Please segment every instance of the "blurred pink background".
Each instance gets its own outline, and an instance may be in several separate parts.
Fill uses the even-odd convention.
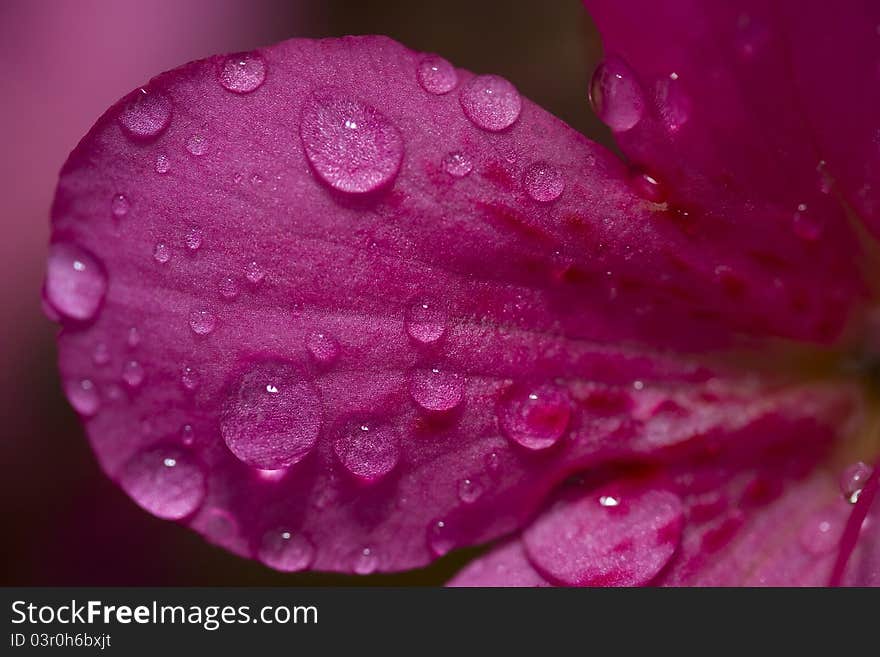
[[[0,377],[0,457],[4,474],[0,481],[3,502],[2,585],[118,585],[442,583],[469,555],[452,555],[422,572],[354,579],[325,575],[282,575],[208,545],[190,531],[145,514],[101,474],[75,416],[61,394],[55,367],[54,327],[40,312],[40,287],[49,232],[48,215],[58,172],[68,153],[109,105],[159,72],[210,54],[246,50],[290,38],[385,33],[418,50],[439,52],[460,67],[506,75],[525,94],[593,138],[608,144],[609,136],[589,110],[584,89],[599,54],[598,39],[579,2],[447,0],[443,2],[308,0],[6,0],[0,4],[0,52],[4,97],[0,110],[3,149],[0,206],[4,239],[0,240],[0,308],[2,373]]]

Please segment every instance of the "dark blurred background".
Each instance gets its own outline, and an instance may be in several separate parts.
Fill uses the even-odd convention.
[[[100,472],[76,417],[61,394],[55,363],[54,326],[40,313],[40,289],[49,230],[48,215],[57,175],[68,153],[109,105],[159,72],[210,54],[251,49],[293,37],[319,37],[377,33],[389,35],[413,49],[440,53],[456,65],[481,73],[497,73],[510,79],[522,93],[594,139],[610,145],[610,136],[590,111],[586,95],[587,82],[601,50],[596,32],[578,0],[443,0],[438,2],[335,0],[1,0],[0,5],[0,56],[4,94],[0,107],[3,152],[0,203],[3,233],[0,243],[0,363],[0,449],[2,504],[2,585],[130,585],[441,584],[471,553],[453,554],[423,571],[363,578],[315,574],[283,575],[204,543],[194,532],[144,513]]]

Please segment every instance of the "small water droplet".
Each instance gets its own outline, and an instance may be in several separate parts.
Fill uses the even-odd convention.
[[[181,428],[180,435],[182,443],[187,446],[191,446],[195,440],[195,433],[194,429],[191,424],[184,424]]]
[[[109,348],[105,343],[101,342],[94,347],[92,358],[94,363],[99,366],[107,365],[111,359],[111,354]]]
[[[399,434],[393,426],[369,420],[343,423],[336,432],[333,442],[334,451],[339,461],[348,472],[362,483],[371,484],[381,480],[396,467],[400,454],[400,441]]]
[[[49,306],[62,317],[79,321],[91,320],[97,313],[104,299],[107,288],[107,278],[103,266],[97,258],[78,246],[67,243],[55,243],[50,246],[44,290],[44,297]]]
[[[181,383],[186,390],[192,392],[198,388],[200,382],[200,378],[197,372],[191,366],[184,366],[181,373]]]
[[[340,347],[335,338],[327,333],[322,332],[318,333],[311,333],[307,340],[307,348],[316,362],[326,365],[332,364],[339,356]]]
[[[221,296],[228,301],[234,300],[239,294],[239,286],[233,278],[227,276],[221,279],[218,286]]]
[[[824,194],[830,194],[833,188],[833,180],[827,166],[827,162],[824,160],[820,160],[816,167],[817,179],[817,186],[820,192]]]
[[[745,60],[754,60],[770,40],[770,31],[766,25],[751,18],[750,16],[744,14],[739,17],[737,23],[736,48],[739,56]]]
[[[822,234],[822,225],[817,217],[808,209],[807,205],[802,203],[798,205],[797,209],[792,218],[792,228],[796,236],[802,240],[810,242],[818,240]]]
[[[86,379],[69,381],[65,387],[66,396],[72,407],[81,415],[87,417],[94,416],[98,411],[100,407],[100,399],[97,388],[92,380]]]
[[[484,491],[484,488],[481,482],[475,478],[467,478],[459,481],[458,492],[459,499],[466,504],[471,504],[477,501],[482,495]]]
[[[509,439],[521,446],[531,450],[539,450],[546,449],[556,444],[567,431],[571,413],[571,402],[566,392],[555,386],[547,384],[541,386],[531,387],[515,386],[505,394],[500,404],[499,419],[502,430]]]
[[[684,91],[681,80],[676,75],[659,80],[655,88],[655,101],[658,114],[669,132],[675,133],[690,119],[692,104],[689,97]]]
[[[146,450],[133,457],[124,467],[120,481],[123,488],[139,506],[158,517],[171,520],[178,520],[190,515],[202,504],[205,496],[205,473],[191,455],[179,448],[161,447]]]
[[[378,560],[377,556],[372,548],[365,547],[356,554],[353,566],[353,571],[359,575],[369,575],[375,572],[378,567]]]
[[[262,282],[265,277],[265,271],[256,261],[252,261],[246,266],[245,273],[247,280],[256,285]]]
[[[442,164],[443,170],[450,175],[457,178],[461,178],[466,176],[473,170],[473,164],[470,158],[465,154],[461,152],[451,152],[444,157]]]
[[[464,379],[458,373],[441,371],[438,367],[427,370],[418,369],[411,372],[409,388],[410,394],[415,403],[422,409],[429,412],[441,413],[451,411],[461,404],[464,394]]]
[[[189,137],[186,143],[186,150],[192,155],[198,157],[206,154],[209,149],[209,141],[202,135],[196,134]]]
[[[661,203],[665,202],[667,195],[666,190],[659,182],[656,178],[646,173],[637,172],[630,177],[630,183],[634,192],[644,199],[653,203]]]
[[[222,63],[218,72],[220,83],[226,90],[240,94],[250,93],[257,89],[264,83],[266,76],[266,61],[258,52],[244,52],[227,56]]]
[[[129,348],[133,349],[137,347],[141,342],[141,336],[140,332],[137,327],[130,327],[127,333],[126,342]]]
[[[873,467],[863,462],[859,461],[852,464],[845,468],[841,474],[840,481],[840,489],[843,496],[850,504],[856,504],[863,489],[873,473]]]
[[[433,305],[426,302],[419,302],[410,307],[405,324],[408,335],[415,341],[424,345],[430,345],[436,343],[444,334],[446,330],[446,317],[444,313]]]
[[[484,130],[495,132],[505,130],[514,124],[520,115],[522,104],[521,97],[515,86],[505,79],[495,75],[480,75],[470,80],[462,90],[459,97],[460,104],[467,118],[478,127]]]
[[[539,162],[530,166],[526,171],[524,177],[524,186],[529,197],[535,201],[545,203],[554,201],[560,197],[565,187],[565,181],[561,170],[555,166],[546,162]]]
[[[163,242],[158,242],[153,249],[153,258],[157,263],[164,264],[170,260],[171,256],[170,248]]]
[[[111,203],[111,211],[113,216],[117,219],[121,219],[129,212],[130,204],[127,198],[122,194],[120,193],[113,196]]]
[[[398,174],[404,153],[403,140],[396,127],[377,109],[353,99],[327,96],[314,98],[306,103],[300,128],[301,141],[306,155],[314,171],[323,182],[338,191],[353,194],[374,192],[391,184]]]
[[[431,55],[423,58],[418,67],[417,76],[419,83],[425,91],[437,95],[445,94],[455,88],[458,82],[458,77],[455,68],[446,60],[438,56]]]
[[[268,531],[263,537],[258,552],[258,559],[267,566],[283,572],[296,572],[308,569],[314,560],[315,556],[315,547],[309,539],[302,534],[283,529]]]
[[[224,407],[220,425],[223,438],[230,451],[243,462],[256,468],[272,470],[291,466],[306,457],[315,446],[320,431],[323,411],[318,391],[291,363],[262,362],[254,365],[238,379]]]
[[[155,167],[156,172],[160,174],[166,174],[170,169],[170,161],[167,155],[163,153],[161,153],[156,156]]]
[[[134,139],[152,139],[161,134],[170,124],[172,112],[172,105],[170,100],[163,92],[142,88],[130,95],[118,119],[122,128],[127,135]]]
[[[201,246],[203,237],[203,233],[201,229],[196,227],[192,227],[186,232],[185,241],[186,247],[191,251],[196,252]]]
[[[144,369],[140,363],[132,360],[125,363],[123,367],[122,376],[123,381],[131,388],[138,388],[143,382],[145,375]]]
[[[485,458],[485,464],[487,471],[493,474],[497,473],[500,469],[501,461],[500,456],[494,451],[487,454]]]
[[[621,132],[633,128],[643,117],[645,110],[644,95],[636,75],[622,59],[613,55],[607,57],[595,70],[590,85],[590,101],[598,117],[614,131]]]
[[[455,542],[453,538],[451,530],[448,524],[445,520],[440,519],[431,523],[428,527],[428,546],[433,555],[437,557],[441,557],[449,553],[455,546]]]
[[[196,334],[202,336],[210,334],[216,327],[216,319],[211,311],[205,309],[202,309],[191,312],[189,322],[192,331]]]
[[[802,527],[799,538],[802,546],[812,554],[816,556],[820,556],[834,552],[839,544],[844,525],[840,514],[836,513],[831,509],[822,509],[808,516]]]

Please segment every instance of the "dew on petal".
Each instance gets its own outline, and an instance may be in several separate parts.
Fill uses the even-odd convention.
[[[219,283],[218,286],[220,294],[225,300],[230,301],[234,300],[239,294],[239,287],[237,282],[232,278],[227,276],[222,278]]]
[[[394,124],[378,110],[357,100],[341,97],[317,97],[306,103],[300,127],[300,136],[305,153],[314,171],[322,181],[337,191],[353,194],[375,192],[390,185],[398,174],[404,154],[403,139]]]
[[[187,232],[185,236],[185,243],[187,248],[191,251],[197,251],[201,246],[203,237],[203,233],[201,229],[196,227],[192,227]]]
[[[284,572],[296,572],[308,569],[313,563],[315,556],[315,548],[311,541],[303,534],[285,529],[275,529],[264,534],[257,553],[258,559],[266,565],[276,570]]]
[[[231,55],[226,57],[220,66],[218,74],[221,85],[227,90],[234,93],[243,94],[255,91],[264,83],[266,76],[266,61],[258,52],[245,52]]]
[[[156,262],[160,264],[165,264],[171,259],[171,251],[167,244],[163,242],[159,242],[154,246],[153,253],[153,257]]]
[[[845,500],[852,504],[857,503],[862,491],[873,473],[873,467],[866,463],[860,461],[851,464],[845,468],[841,474],[839,482],[841,492]]]
[[[191,424],[184,424],[181,428],[180,435],[181,441],[185,446],[190,446],[194,443],[195,439],[195,431]]]
[[[253,365],[236,381],[223,409],[220,426],[223,438],[230,451],[244,463],[260,469],[273,470],[290,466],[304,459],[315,446],[321,427],[323,410],[318,392],[313,384],[302,376],[292,364],[261,361]]]
[[[317,362],[326,365],[332,364],[339,357],[340,347],[338,341],[328,333],[322,332],[311,333],[307,340],[307,348],[313,359]]]
[[[202,336],[210,334],[216,327],[216,318],[210,310],[203,309],[193,311],[190,315],[189,324],[192,331],[196,334]]]
[[[466,504],[471,504],[477,501],[482,495],[484,491],[484,488],[481,482],[475,478],[467,478],[460,481],[458,487],[458,496],[461,501]]]
[[[206,490],[205,474],[202,468],[189,453],[179,448],[167,447],[147,449],[133,457],[124,467],[120,481],[123,488],[139,506],[158,517],[171,520],[178,520],[190,515],[203,503]]]
[[[400,456],[400,438],[395,426],[369,420],[343,423],[338,429],[333,440],[334,453],[347,472],[359,481],[366,484],[372,484],[382,479],[396,467]]]
[[[436,557],[441,557],[449,553],[456,545],[451,529],[446,521],[441,518],[430,523],[427,529],[427,538],[428,546],[432,554]]]
[[[461,91],[459,99],[462,109],[469,120],[478,127],[484,130],[495,132],[505,130],[514,124],[520,115],[522,107],[522,101],[520,95],[515,86],[505,79],[495,75],[481,75],[470,80]]]
[[[473,170],[473,164],[471,159],[464,153],[456,151],[447,154],[442,161],[443,170],[450,175],[456,178],[462,178],[468,175]]]
[[[245,268],[245,275],[248,281],[253,284],[256,285],[262,282],[265,277],[265,272],[261,265],[255,261],[251,261]]]
[[[126,197],[120,193],[113,196],[111,203],[111,211],[113,216],[117,219],[121,219],[128,214],[130,207],[130,203]]]
[[[551,384],[536,386],[515,386],[505,393],[500,403],[498,415],[502,431],[513,442],[530,450],[539,450],[546,449],[556,444],[565,434],[568,429],[571,415],[571,402],[567,392]]]
[[[90,417],[95,415],[98,411],[100,407],[100,399],[96,385],[89,379],[68,381],[65,386],[65,391],[67,399],[76,412],[85,417]]]
[[[656,178],[646,173],[636,172],[630,179],[630,184],[634,192],[644,199],[653,203],[661,203],[665,202],[667,194],[665,189]]]
[[[441,413],[451,411],[461,404],[464,394],[464,379],[458,373],[442,371],[438,368],[433,368],[429,370],[415,370],[410,374],[409,389],[413,401],[422,409],[429,412]]]
[[[378,558],[373,548],[365,547],[356,554],[352,568],[354,573],[360,575],[368,575],[374,573],[378,567]]]
[[[133,139],[144,140],[156,138],[167,128],[171,121],[172,107],[170,100],[163,92],[141,88],[130,96],[118,118],[120,124],[124,132]]]
[[[822,225],[818,218],[809,209],[806,204],[799,204],[796,211],[792,217],[792,228],[796,236],[802,240],[809,242],[817,241],[822,236]]]
[[[645,110],[644,96],[639,82],[635,74],[623,60],[614,56],[608,56],[595,70],[590,85],[590,101],[598,117],[614,131],[621,132],[633,128],[643,117]]]
[[[660,79],[655,88],[655,100],[657,111],[667,130],[671,133],[677,132],[690,118],[692,110],[692,104],[689,97],[682,88],[682,83],[677,75],[673,74],[668,77]]]
[[[810,515],[804,522],[799,537],[800,543],[807,551],[816,556],[820,556],[834,552],[838,547],[844,527],[842,516],[830,509],[824,509]]]
[[[426,302],[419,302],[409,308],[405,323],[407,334],[415,341],[424,345],[434,344],[443,336],[446,330],[446,317],[444,313],[433,305]]]
[[[431,55],[424,58],[418,66],[417,75],[419,83],[424,90],[435,95],[445,94],[455,88],[458,82],[458,76],[454,67],[446,60],[438,56]]]
[[[186,144],[186,150],[192,155],[198,157],[206,154],[209,149],[209,141],[202,135],[196,134],[188,137]]]
[[[127,333],[126,339],[126,343],[129,348],[133,349],[137,347],[141,342],[142,338],[140,331],[137,327],[130,327]]]
[[[137,361],[132,360],[125,363],[122,372],[122,380],[131,388],[137,388],[142,384],[145,377],[145,373],[142,365]]]
[[[111,354],[109,348],[106,343],[101,342],[96,345],[92,354],[92,359],[95,365],[100,366],[107,365],[111,359]]]
[[[200,378],[197,372],[191,366],[184,366],[181,373],[181,384],[187,391],[192,392],[198,388],[200,382]]]
[[[167,155],[163,153],[161,153],[156,156],[155,165],[155,169],[157,173],[162,174],[166,174],[170,169],[170,161]]]
[[[530,166],[526,171],[524,177],[524,186],[527,193],[532,200],[545,203],[554,201],[560,197],[565,187],[565,181],[562,173],[559,168],[546,162],[539,162]]]
[[[85,250],[75,245],[66,243],[55,243],[50,246],[44,290],[45,299],[51,308],[64,318],[80,321],[86,321],[94,318],[104,299],[107,289],[107,277],[102,264],[97,258]]]

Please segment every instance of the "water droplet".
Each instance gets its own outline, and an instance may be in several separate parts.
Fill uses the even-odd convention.
[[[812,242],[818,240],[822,234],[822,225],[817,217],[808,208],[806,204],[799,204],[792,218],[792,228],[796,236],[805,241]]]
[[[171,520],[178,520],[190,515],[202,504],[205,496],[205,475],[202,469],[189,453],[179,448],[162,447],[145,450],[134,457],[124,466],[120,481],[123,488],[139,506],[158,517]]]
[[[327,365],[332,364],[338,358],[340,349],[339,344],[333,336],[323,333],[312,333],[307,340],[307,348],[316,362]]]
[[[264,280],[265,272],[261,266],[256,261],[252,261],[246,266],[245,275],[248,281],[255,285],[259,284]]]
[[[181,375],[181,383],[185,389],[191,392],[195,391],[198,387],[200,382],[200,378],[195,370],[189,366],[184,366]]]
[[[258,52],[245,52],[231,55],[226,57],[219,69],[219,79],[222,86],[229,91],[241,94],[253,92],[261,86],[265,80],[266,74],[266,61]]]
[[[444,335],[446,328],[446,317],[443,312],[427,302],[419,302],[410,307],[405,324],[408,335],[414,340],[424,345],[430,345],[435,343]]]
[[[185,243],[187,248],[191,251],[195,252],[201,247],[203,236],[202,230],[196,227],[191,227],[188,231],[185,237]]]
[[[94,363],[99,366],[107,365],[110,362],[111,358],[110,350],[106,344],[102,342],[97,344],[94,349],[92,357]]]
[[[450,411],[457,407],[463,400],[464,388],[464,378],[453,372],[444,372],[437,368],[428,370],[414,370],[410,375],[409,391],[412,398],[417,405],[425,411],[441,413]]]
[[[230,277],[223,277],[218,286],[219,287],[220,295],[225,299],[229,301],[234,300],[239,295],[239,289],[238,285],[234,279]]]
[[[391,184],[398,174],[404,153],[403,139],[397,129],[381,112],[370,106],[352,99],[337,97],[312,98],[306,105],[300,128],[300,135],[305,153],[313,169],[321,180],[338,191],[354,194],[374,192]]]
[[[631,186],[634,192],[644,199],[653,203],[661,203],[665,202],[667,195],[665,188],[652,176],[646,173],[637,172],[629,178]]]
[[[123,381],[131,388],[138,388],[143,382],[145,375],[143,368],[139,362],[135,361],[127,361],[123,367],[122,376]]]
[[[202,135],[196,134],[189,137],[186,143],[186,150],[192,155],[198,157],[206,154],[209,149],[209,141]]]
[[[770,40],[770,32],[766,25],[760,22],[754,20],[749,16],[744,14],[740,16],[737,23],[736,48],[739,55],[745,60],[753,60],[766,45]]]
[[[466,176],[473,170],[473,164],[470,158],[465,154],[461,152],[451,152],[444,157],[442,164],[443,170],[450,175],[457,178],[461,178]]]
[[[608,56],[595,70],[590,85],[590,101],[597,116],[614,131],[619,132],[629,130],[641,120],[645,111],[645,102],[641,86],[635,74],[623,60],[614,56]]]
[[[153,257],[155,261],[161,264],[165,264],[170,260],[171,252],[167,244],[163,242],[160,242],[155,245],[153,252]]]
[[[468,119],[478,127],[485,130],[495,132],[505,130],[514,124],[520,115],[522,103],[520,95],[515,86],[505,79],[495,75],[480,75],[470,80],[462,90],[459,97],[461,106]]]
[[[321,426],[322,408],[318,392],[310,381],[304,379],[292,364],[264,362],[255,364],[239,378],[225,406],[221,420],[221,432],[229,450],[244,463],[258,468],[271,470],[287,467],[301,461],[315,446]],[[269,392],[270,387],[277,392]]]
[[[91,380],[87,379],[69,381],[65,386],[65,390],[67,398],[72,407],[81,415],[87,417],[93,416],[98,412],[100,405],[100,400],[97,388]]]
[[[459,499],[464,503],[469,504],[473,503],[481,497],[484,491],[484,488],[480,481],[475,478],[467,478],[459,481],[458,492]]]
[[[425,91],[437,95],[444,94],[452,90],[458,84],[458,77],[455,68],[446,60],[438,56],[426,56],[420,63],[417,72],[417,76],[419,83]]]
[[[165,153],[161,153],[156,156],[155,167],[156,172],[160,174],[166,174],[170,169],[170,163],[169,159]]]
[[[494,451],[487,454],[485,458],[485,464],[486,468],[489,473],[493,474],[497,473],[500,469],[501,461],[500,456]]]
[[[216,328],[216,318],[209,310],[203,309],[191,312],[189,323],[192,331],[196,334],[202,336],[210,334]]]
[[[444,520],[440,519],[433,522],[428,526],[427,534],[428,546],[433,555],[437,557],[441,557],[449,553],[455,547],[455,543],[448,523]]]
[[[258,553],[258,559],[267,566],[283,572],[296,572],[308,569],[314,561],[315,555],[315,548],[309,539],[302,534],[283,529],[268,531],[263,537]]]
[[[863,489],[873,473],[873,467],[863,462],[859,461],[848,466],[841,474],[839,485],[844,498],[851,504],[856,504]]]
[[[130,204],[127,198],[122,194],[120,193],[113,196],[111,203],[111,211],[113,216],[117,219],[123,218],[128,212],[130,208]]]
[[[359,551],[356,555],[353,566],[353,571],[359,575],[369,575],[375,572],[378,567],[378,559],[373,549],[366,547]]]
[[[836,513],[834,509],[829,508],[820,510],[810,515],[803,524],[799,538],[802,546],[812,554],[816,556],[820,556],[834,552],[838,547],[844,527],[841,514]]]
[[[126,342],[129,348],[134,349],[140,344],[141,340],[141,335],[139,330],[135,327],[131,327],[128,331],[126,339]]]
[[[351,475],[363,483],[368,484],[374,483],[382,479],[396,467],[400,453],[400,439],[397,430],[392,426],[368,420],[343,423],[337,431],[333,441],[334,451],[339,461]]]
[[[565,187],[565,182],[562,172],[555,166],[546,162],[539,162],[530,166],[526,171],[524,177],[524,186],[529,197],[538,202],[552,202],[559,198]]]
[[[95,316],[104,299],[107,288],[107,278],[103,266],[96,257],[76,245],[65,243],[55,243],[50,246],[44,290],[45,300],[53,310],[63,317],[79,321],[87,321]]]
[[[189,424],[184,424],[181,428],[180,435],[182,443],[187,446],[191,446],[195,440],[195,432],[193,427]]]
[[[135,139],[152,139],[161,134],[170,124],[172,112],[172,105],[170,100],[163,92],[141,88],[130,96],[119,116],[119,123],[126,134]]]
[[[567,431],[571,413],[571,402],[566,392],[555,386],[547,384],[541,386],[531,387],[515,386],[506,393],[501,401],[499,413],[499,420],[502,430],[509,439],[523,447],[532,450],[546,449],[557,443]]]
[[[691,101],[682,88],[682,84],[678,76],[670,76],[659,81],[655,88],[655,98],[658,114],[669,132],[676,132],[690,119],[691,111]]]
[[[824,194],[830,194],[833,188],[833,180],[827,166],[827,162],[825,160],[821,160],[817,165],[816,170],[818,182],[817,181],[817,186],[820,192]]]

